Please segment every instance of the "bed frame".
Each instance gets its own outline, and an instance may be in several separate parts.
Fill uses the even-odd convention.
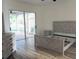
[[[73,38],[69,38],[58,36],[52,36],[54,37],[40,35],[35,35],[35,46],[37,47],[41,47],[55,51],[61,53],[63,55],[64,55],[64,51],[66,51],[75,41],[75,39]]]
[[[58,52],[62,54],[63,55],[64,55],[64,51],[65,51],[72,45],[76,42],[76,34],[75,36],[76,32],[76,22],[74,21],[54,21],[53,24],[53,35],[51,36],[37,35],[35,35],[35,44],[37,48],[37,46],[41,47],[53,50]]]

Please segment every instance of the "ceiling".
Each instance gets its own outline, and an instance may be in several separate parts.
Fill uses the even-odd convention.
[[[52,0],[43,0],[45,1],[37,0],[17,0],[19,1],[32,4],[44,5],[49,5],[53,3],[56,3]]]

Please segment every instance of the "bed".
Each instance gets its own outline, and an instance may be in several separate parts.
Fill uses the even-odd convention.
[[[48,34],[48,36],[42,35],[35,35],[35,46],[37,47],[41,47],[55,51],[61,53],[63,56],[64,54],[64,52],[72,45],[76,42],[76,33],[75,35],[76,31],[76,30],[75,26],[76,28],[75,24],[76,26],[75,21],[56,21],[54,22],[53,23],[53,34],[49,36]]]

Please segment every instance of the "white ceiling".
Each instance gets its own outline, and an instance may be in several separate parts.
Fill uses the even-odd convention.
[[[49,5],[53,3],[56,3],[52,1],[54,0],[43,0],[45,1],[37,0],[17,0],[19,1],[32,4],[44,5]]]

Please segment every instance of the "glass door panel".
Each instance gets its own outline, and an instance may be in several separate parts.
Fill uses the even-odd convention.
[[[26,37],[33,37],[35,33],[35,13],[25,13],[26,26]]]
[[[20,40],[25,39],[24,30],[24,17],[23,12],[16,11],[12,11],[11,13],[10,11],[10,28],[11,32],[15,33],[16,40]]]

